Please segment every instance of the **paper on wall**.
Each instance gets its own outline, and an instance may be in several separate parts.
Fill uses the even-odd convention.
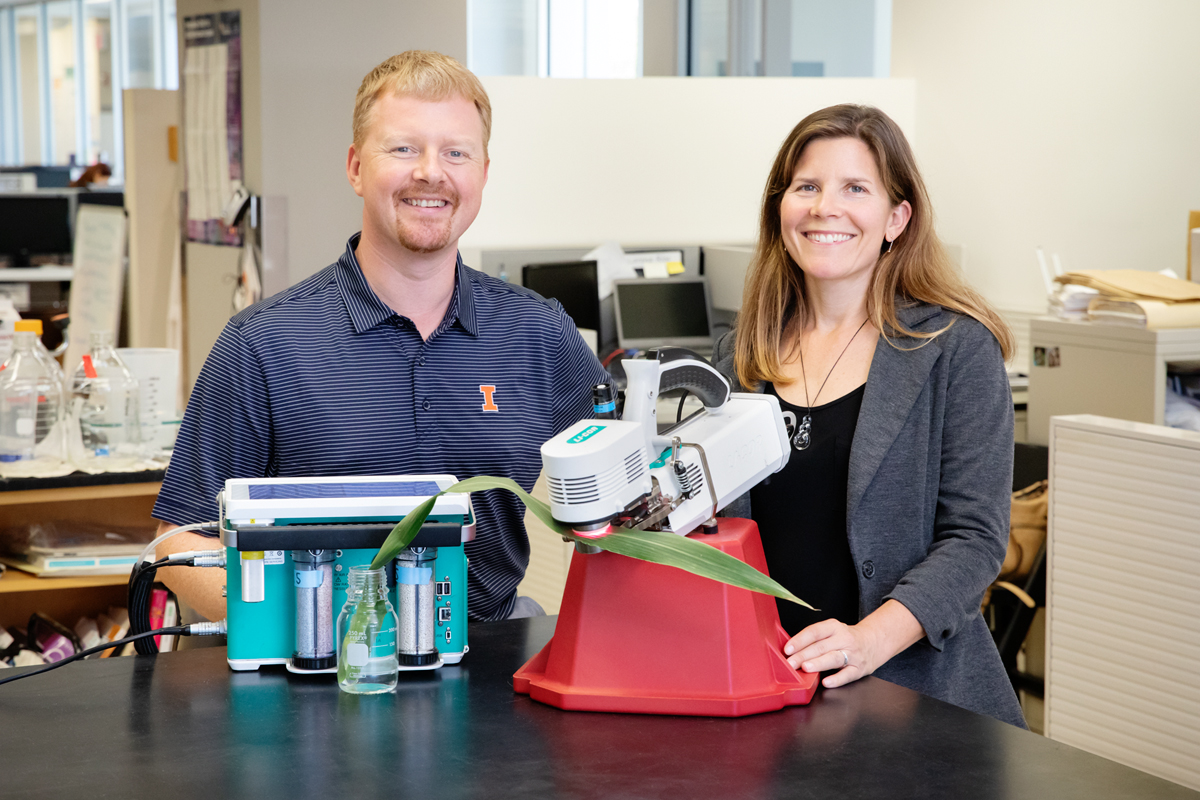
[[[219,217],[225,202],[232,193],[227,135],[227,93],[228,47],[225,43],[187,47],[184,73],[187,110],[185,117],[185,140],[187,149],[188,219],[202,221]]]

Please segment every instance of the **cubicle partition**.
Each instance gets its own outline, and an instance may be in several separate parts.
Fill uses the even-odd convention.
[[[1054,417],[1050,422],[1045,718],[1045,734],[1050,738],[1200,790],[1200,618],[1195,611],[1200,600],[1200,433],[1088,415]]]

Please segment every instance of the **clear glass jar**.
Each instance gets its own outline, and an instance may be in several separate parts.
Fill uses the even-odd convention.
[[[72,378],[70,457],[77,467],[89,472],[121,471],[132,468],[141,458],[138,404],[139,386],[132,373],[115,352],[112,332],[95,330],[91,335],[91,350],[82,359]]]
[[[394,691],[398,676],[397,643],[397,616],[389,601],[385,568],[372,570],[368,567],[351,567],[346,602],[339,616],[337,627],[339,688],[345,692],[359,694],[373,694]]]
[[[61,418],[63,405],[61,372],[48,354],[44,359],[38,351],[42,349],[36,333],[30,330],[18,330],[13,334],[14,350],[0,368],[0,477],[23,477],[61,474],[65,464],[65,451]]]

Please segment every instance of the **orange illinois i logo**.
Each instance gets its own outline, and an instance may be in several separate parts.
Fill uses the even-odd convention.
[[[497,386],[485,384],[479,386],[479,391],[483,394],[484,400],[482,407],[483,412],[498,412],[499,409],[495,402],[493,397]]]

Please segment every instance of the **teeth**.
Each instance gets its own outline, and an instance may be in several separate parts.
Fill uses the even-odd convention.
[[[409,199],[405,201],[412,205],[425,208],[436,207],[442,207],[446,205],[446,201],[442,200]]]
[[[834,233],[808,233],[807,236],[810,240],[819,243],[835,243],[844,242],[849,240],[854,237],[850,234]]]

